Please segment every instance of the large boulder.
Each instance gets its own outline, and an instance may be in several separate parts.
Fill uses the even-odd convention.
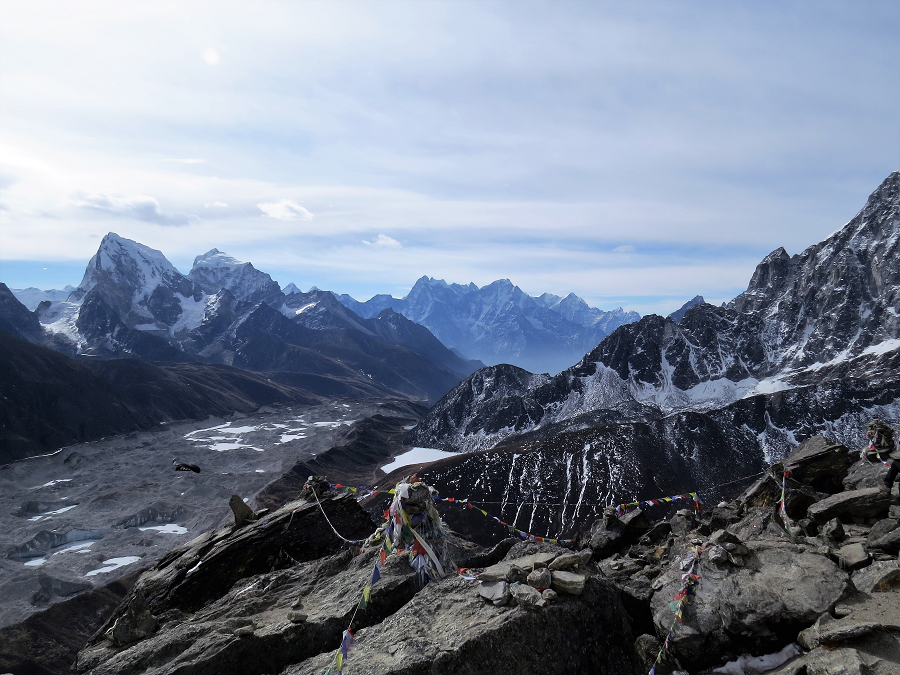
[[[900,588],[900,561],[895,560],[891,561],[876,561],[870,566],[853,573],[851,577],[852,582],[856,589],[864,593],[886,592],[896,588]]]
[[[405,556],[392,556],[382,570],[382,577],[372,588],[370,605],[363,611],[356,611],[360,591],[370,578],[377,552],[374,548],[366,554],[354,556],[348,551],[307,563],[298,563],[289,568],[260,574],[240,580],[221,598],[194,612],[171,610],[158,616],[159,626],[155,633],[129,645],[104,641],[91,645],[79,653],[75,670],[92,675],[140,675],[150,672],[162,675],[193,673],[215,673],[219,675],[244,675],[248,673],[275,673],[292,664],[314,656],[340,643],[342,633],[354,615],[353,630],[382,620],[412,598],[416,591],[416,575]],[[117,627],[124,615],[121,611],[114,621]],[[483,603],[473,589],[474,598]]]
[[[744,567],[723,566],[717,567],[710,564],[708,551],[701,554],[701,581],[684,614],[683,622],[669,643],[684,666],[697,669],[719,663],[727,657],[747,653],[771,653],[792,642],[800,630],[811,625],[841,597],[848,584],[848,575],[833,562],[810,547],[783,541],[746,541],[749,554],[744,559]],[[675,618],[669,604],[682,587],[682,569],[676,560],[653,584],[658,589],[650,602],[657,633],[664,638]]]
[[[582,543],[592,549],[594,559],[601,559],[610,555],[618,549],[636,542],[641,536],[650,530],[652,526],[644,513],[638,508],[626,514],[621,518],[617,518],[609,513],[605,513],[604,517],[594,522],[590,529],[582,538]]]
[[[332,524],[344,537],[362,539],[371,533],[373,525],[370,517],[348,493],[323,500],[321,506],[331,523],[326,520],[317,503],[304,501],[294,502],[263,518],[249,523],[239,529],[227,528],[208,532],[169,553],[154,567],[141,576],[132,593],[142,592],[151,611],[155,616],[172,609],[192,612],[222,597],[240,580],[290,565],[292,560],[302,562],[317,559],[344,550],[348,544],[335,534]]]
[[[822,492],[834,493],[843,489],[842,482],[859,454],[850,451],[846,446],[834,443],[822,435],[812,437],[803,442],[780,463],[772,467],[774,474],[779,477],[784,470],[791,471],[791,478]]]
[[[823,524],[836,517],[843,519],[867,519],[886,514],[891,503],[891,496],[877,488],[866,488],[835,494],[810,506],[807,513],[819,524]]]
[[[614,588],[601,578],[590,577],[581,596],[562,595],[540,608],[505,605],[497,607],[482,600],[469,581],[453,576],[429,584],[391,617],[379,624],[355,632],[356,644],[344,665],[344,672],[372,675],[498,675],[559,674],[581,672],[603,675],[644,675],[634,647],[635,639]],[[284,670],[282,675],[322,675],[332,663],[338,639],[319,655]]]
[[[868,549],[894,555],[900,553],[900,520],[888,518],[879,521],[872,527],[866,545]]]
[[[851,491],[865,488],[880,487],[884,482],[886,470],[880,462],[872,462],[861,459],[853,464],[843,481],[844,490]]]

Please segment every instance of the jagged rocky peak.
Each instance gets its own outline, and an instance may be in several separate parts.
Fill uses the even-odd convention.
[[[240,261],[214,248],[206,253],[195,258],[193,267],[188,276],[200,286],[206,293],[214,294],[224,289],[229,290],[237,299],[250,302],[271,301],[281,295],[281,290],[277,283],[266,273],[256,269],[251,263]]]
[[[202,291],[193,281],[178,271],[161,252],[110,232],[103,238],[97,252],[90,260],[81,284],[69,297],[69,303],[82,304],[78,314],[77,325],[82,334],[97,327],[87,325],[96,314],[115,318],[112,325],[119,321],[130,329],[137,326],[168,330],[184,319],[189,323],[200,322],[205,302]]]
[[[284,287],[283,292],[288,295],[295,293],[300,293],[302,292],[300,288],[295,285],[292,281],[291,283]]]
[[[674,312],[668,315],[668,318],[672,319],[675,323],[679,323],[682,319],[687,311],[696,305],[705,303],[705,299],[700,295],[698,295],[687,302]]]
[[[193,284],[172,265],[160,251],[110,232],[102,240],[97,252],[89,262],[81,282],[69,298],[76,301],[81,300],[88,292],[99,284],[105,284],[117,287],[121,293],[131,296],[134,302],[139,302],[142,298],[150,296],[161,284],[188,295],[193,294]]]
[[[739,312],[756,314],[766,319],[763,337],[779,368],[801,369],[839,359],[852,358],[883,342],[900,338],[900,266],[897,262],[900,251],[900,172],[893,172],[869,198],[864,208],[843,228],[825,240],[792,257],[782,248],[771,253],[759,264],[746,291],[727,305]]]

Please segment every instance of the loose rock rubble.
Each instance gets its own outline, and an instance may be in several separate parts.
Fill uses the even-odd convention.
[[[782,664],[770,672],[780,675],[887,674],[900,672],[900,509],[897,497],[866,486],[872,467],[846,449],[817,436],[804,444],[734,501],[720,504],[702,517],[683,509],[664,522],[653,524],[637,509],[621,519],[607,513],[567,548],[546,542],[507,540],[487,551],[447,533],[444,551],[447,573],[423,585],[408,555],[387,555],[365,607],[356,607],[384,545],[375,537],[362,549],[343,543],[325,523],[315,495],[235,527],[208,534],[175,551],[142,577],[116,614],[78,657],[77,672],[90,674],[193,673],[320,675],[331,665],[343,631],[349,626],[356,642],[342,668],[345,674],[595,673],[625,675],[683,673],[710,675],[728,662]],[[369,535],[375,526],[350,495],[321,493],[321,506],[337,530],[349,538]],[[681,624],[676,623],[672,603],[689,588],[689,598],[679,604]],[[685,586],[686,570],[698,578]],[[783,483],[785,508],[779,508]]]

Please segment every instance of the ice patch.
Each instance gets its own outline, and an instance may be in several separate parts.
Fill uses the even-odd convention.
[[[142,531],[151,530],[155,530],[167,534],[184,534],[188,533],[188,529],[179,525],[170,523],[165,525],[157,526],[139,527],[138,529]]]
[[[121,567],[132,564],[140,560],[140,556],[126,556],[122,557],[114,558],[103,561],[103,567],[90,571],[84,575],[88,577],[113,571]]]
[[[32,559],[24,563],[25,566],[37,567],[43,564],[48,560],[45,558],[39,558],[37,559]]]
[[[69,482],[74,479],[57,479],[46,483],[38,487],[47,487],[64,482]]]
[[[72,505],[53,511],[47,512],[42,515],[55,515],[63,513],[72,509],[76,508],[77,505]]]
[[[200,429],[195,430],[184,435],[185,438],[189,438],[195,435],[200,433],[218,430],[228,427],[230,423],[224,423],[226,424],[219,425],[212,427]]]
[[[62,553],[74,551],[80,553],[87,553],[89,548],[96,542],[93,541],[86,542],[82,542],[73,544],[61,549],[52,555],[57,555]]]
[[[191,330],[200,326],[204,318],[210,298],[204,293],[199,300],[194,301],[193,297],[186,297],[176,292],[175,296],[179,301],[182,311],[176,322],[170,327],[170,332],[174,335],[181,331],[187,330]]]
[[[781,375],[772,378],[767,378],[759,382],[754,389],[751,390],[747,395],[764,394],[768,394],[793,388],[790,385],[781,380]]]
[[[744,655],[733,661],[729,662],[713,671],[715,673],[721,673],[725,675],[754,675],[772,670],[782,665],[802,652],[797,644],[789,644],[778,653],[756,657]]]
[[[265,473],[265,471],[261,469],[256,469],[255,472],[258,473]]]
[[[887,353],[895,350],[900,349],[900,339],[893,339],[889,340],[886,340],[874,345],[867,347],[861,354],[861,356],[870,354],[879,355]]]
[[[283,434],[282,433],[280,443],[286,443],[293,440],[304,438],[307,436],[303,435]]]
[[[238,442],[218,442],[208,446],[213,450],[220,452],[230,450],[234,450],[239,448],[248,447],[243,444]]]
[[[261,428],[257,426],[245,426],[241,427],[225,428],[220,428],[220,433],[224,433],[233,435],[237,434],[241,434],[248,433],[259,430]]]
[[[414,447],[413,449],[394,458],[394,461],[387,465],[380,467],[385,473],[389,473],[394,470],[401,467],[426,462],[430,462],[449,457],[454,456],[459,453],[443,451],[438,449],[418,447]]]

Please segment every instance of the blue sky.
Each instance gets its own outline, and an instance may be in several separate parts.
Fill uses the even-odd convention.
[[[197,255],[215,247],[268,272],[279,282],[330,289],[364,299],[384,291],[402,297],[420,275],[482,285],[506,277],[531,294],[575,292],[597,307],[668,313],[697,293],[719,303],[743,291],[758,260],[780,245],[795,254],[843,226],[890,171],[900,168],[900,40],[900,2],[265,2],[6,2],[0,3],[0,280],[12,287],[73,285],[108,230],[161,250],[184,273]]]

